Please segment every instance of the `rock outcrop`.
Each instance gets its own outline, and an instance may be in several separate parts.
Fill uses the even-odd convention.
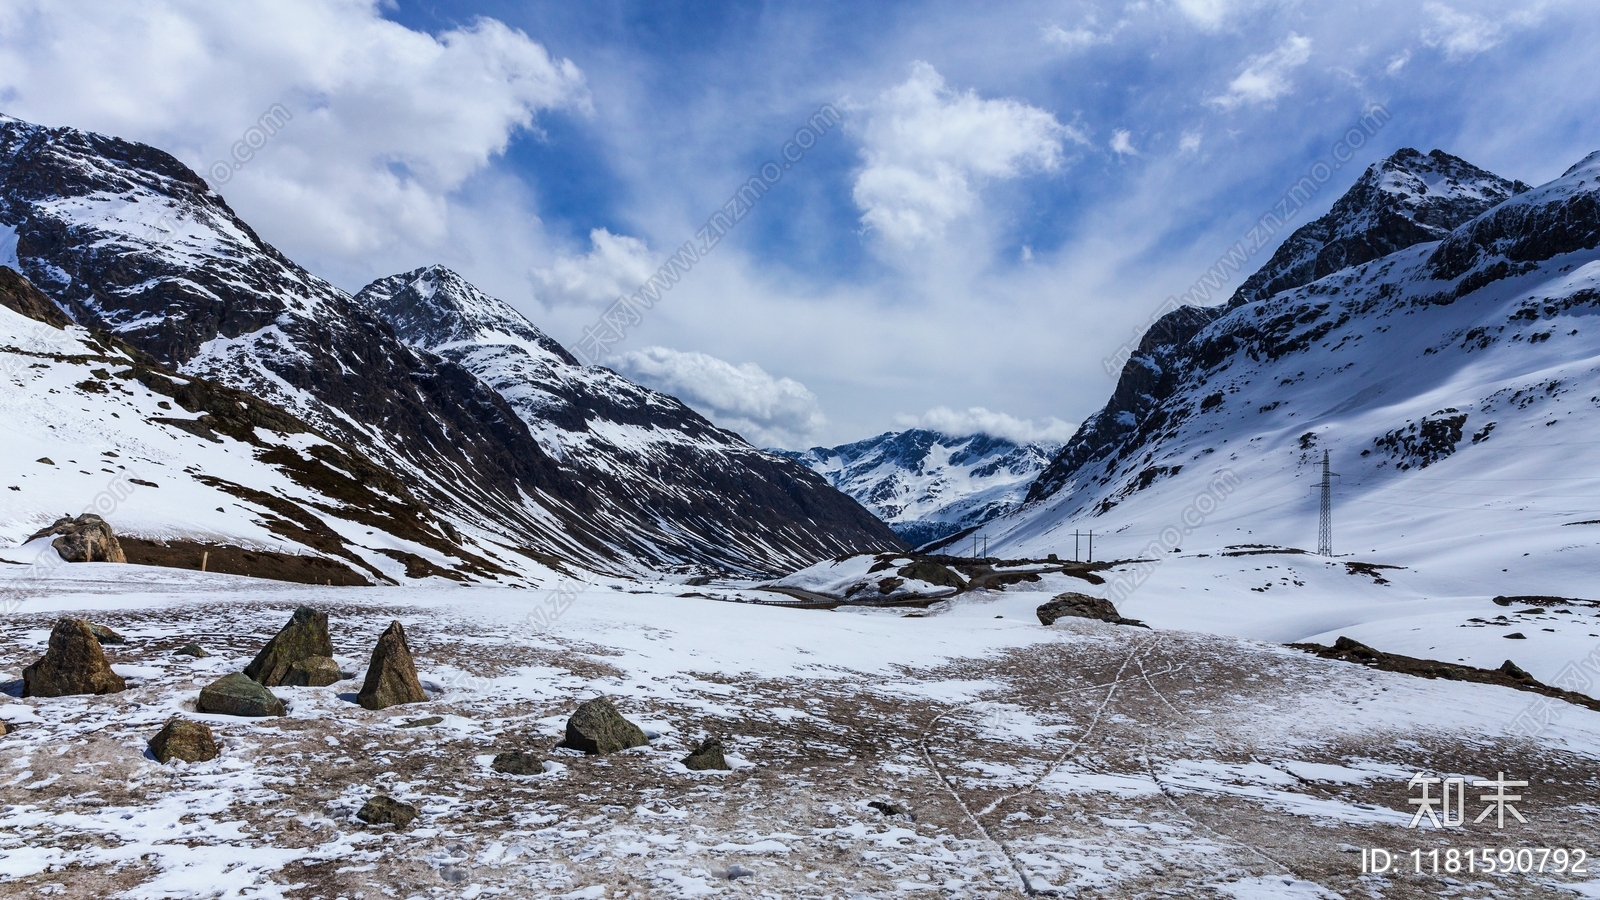
[[[333,652],[326,613],[302,605],[295,610],[290,620],[265,646],[245,669],[244,674],[263,685],[269,687],[282,685],[295,664],[312,657],[331,658]]]
[[[504,774],[521,775],[535,775],[543,773],[543,760],[536,755],[519,750],[503,751],[496,755],[491,764],[493,770]]]
[[[1042,625],[1049,626],[1062,617],[1086,618],[1118,624],[1142,627],[1149,627],[1140,621],[1122,617],[1109,600],[1075,592],[1065,592],[1037,608],[1036,613]]]
[[[206,724],[174,718],[169,720],[157,735],[150,739],[148,746],[152,755],[162,764],[176,759],[191,763],[211,760],[217,757],[220,752],[210,728]]]
[[[199,712],[251,717],[284,716],[287,708],[270,690],[242,673],[231,673],[204,687],[199,694],[197,708]]]
[[[362,707],[372,710],[378,710],[397,705],[424,702],[427,698],[419,681],[403,628],[398,621],[392,621],[389,627],[380,637],[375,647],[358,700]]]
[[[109,524],[99,516],[91,513],[86,513],[74,518],[63,517],[47,528],[32,535],[29,541],[53,535],[57,536],[51,545],[65,562],[99,562],[126,563],[126,557]]]
[[[126,689],[126,680],[112,671],[99,642],[94,635],[89,623],[79,619],[62,618],[53,626],[46,655],[23,670],[23,697],[54,697],[83,694],[101,695],[120,692]]]
[[[602,755],[647,744],[648,740],[640,728],[623,717],[608,698],[602,696],[582,703],[568,720],[565,739],[560,746],[595,755]]]

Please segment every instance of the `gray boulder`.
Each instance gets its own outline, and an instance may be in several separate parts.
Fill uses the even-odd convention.
[[[1067,617],[1084,618],[1139,627],[1149,627],[1139,621],[1122,617],[1109,600],[1075,592],[1065,592],[1037,608],[1036,613],[1042,625],[1049,626],[1059,619]]]
[[[100,695],[120,692],[126,689],[126,680],[112,671],[90,624],[82,619],[61,618],[53,627],[45,655],[23,670],[23,697],[55,697],[84,694]]]
[[[284,716],[287,712],[284,703],[265,687],[242,673],[232,673],[217,680],[201,690],[197,704],[198,712],[250,717]]]
[[[99,516],[91,513],[86,513],[75,518],[64,517],[30,537],[29,541],[56,534],[52,546],[65,562],[99,562],[126,563],[126,557],[109,524]]]
[[[559,746],[577,750],[589,754],[602,755],[633,747],[646,745],[648,740],[641,729],[633,723],[623,718],[608,698],[602,696],[583,703],[568,720],[565,738]]]
[[[333,652],[329,634],[327,613],[302,606],[295,610],[289,622],[268,642],[244,671],[247,676],[267,687],[287,684],[285,680],[294,664],[311,657],[331,657]]]
[[[492,762],[491,767],[494,771],[506,774],[519,775],[535,775],[543,773],[543,760],[537,756],[520,750],[511,750],[498,753]]]

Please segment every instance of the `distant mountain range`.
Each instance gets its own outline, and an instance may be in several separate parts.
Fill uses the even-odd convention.
[[[1017,506],[1059,445],[1044,443],[1019,443],[985,434],[953,436],[926,429],[909,429],[831,448],[816,447],[805,451],[775,451],[803,463],[827,479],[835,487],[853,497],[890,525],[902,539],[914,547],[965,531]]]
[[[490,559],[574,563],[609,570],[670,569],[773,573],[846,552],[899,547],[901,542],[879,520],[801,465],[762,453],[668,398],[599,368],[585,367],[514,312],[442,269],[425,269],[375,282],[357,298],[312,275],[259,238],[195,172],[156,148],[68,128],[47,128],[0,116],[0,240],[18,271],[77,324],[120,340],[164,372],[240,391],[290,416],[407,488],[430,537],[426,543],[373,526],[371,534],[338,532],[342,549],[377,565],[389,550],[425,561],[409,566],[480,577]],[[0,507],[0,533],[15,536],[91,498],[63,495]],[[184,521],[181,510],[152,511],[143,521],[165,534],[204,533],[223,540],[255,534],[249,527],[231,535]],[[140,518],[136,499],[118,515]]]

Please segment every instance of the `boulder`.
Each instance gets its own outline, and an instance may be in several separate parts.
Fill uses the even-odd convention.
[[[886,816],[903,816],[915,822],[915,816],[909,809],[902,805],[892,801],[881,801],[875,800],[869,802],[869,806]]]
[[[401,623],[393,620],[375,646],[362,688],[358,695],[360,705],[372,711],[396,705],[423,702],[427,699],[420,683]]]
[[[537,756],[520,750],[503,751],[496,755],[491,764],[493,770],[500,773],[516,775],[532,775],[543,774],[543,760]]]
[[[1532,675],[1509,659],[1504,661],[1502,665],[1497,671],[1515,680],[1522,681],[1534,681]]]
[[[430,716],[407,721],[399,725],[400,728],[408,728],[429,727],[443,723],[444,719],[442,716]]]
[[[8,735],[13,729],[9,724],[3,721],[0,721],[0,736]]]
[[[726,761],[723,746],[720,739],[712,737],[702,742],[682,761],[685,766],[692,770],[730,770],[731,768]]]
[[[210,728],[206,724],[174,718],[168,721],[159,733],[148,742],[150,752],[159,762],[166,763],[176,759],[191,763],[215,759],[220,752]]]
[[[332,685],[344,679],[344,675],[334,659],[324,656],[313,656],[297,660],[291,666],[281,684],[288,686],[300,686],[319,687]]]
[[[1122,617],[1109,600],[1075,592],[1067,592],[1058,595],[1051,600],[1037,608],[1036,613],[1042,625],[1049,626],[1062,617],[1077,617],[1147,628],[1143,622]]]
[[[302,606],[295,610],[289,622],[268,642],[244,671],[247,676],[267,687],[283,685],[292,665],[309,657],[331,657],[333,652],[329,635],[327,613]]]
[[[174,652],[179,655],[185,655],[197,658],[204,658],[211,655],[196,643],[191,643],[181,647]]]
[[[61,518],[49,527],[31,535],[29,541],[48,536],[57,535],[52,545],[65,562],[101,562],[126,563],[126,557],[110,526],[99,516],[89,512],[74,518]]]
[[[231,673],[202,688],[197,705],[198,712],[250,717],[282,716],[286,714],[285,704],[268,689],[242,673]]]
[[[629,748],[646,745],[648,740],[641,729],[633,723],[623,718],[608,698],[602,696],[583,703],[568,720],[565,739],[558,745],[590,754],[602,755]]]
[[[102,645],[119,645],[126,644],[126,638],[107,626],[92,623],[87,623],[91,632]]]
[[[414,805],[383,795],[379,795],[369,799],[356,814],[358,818],[371,825],[393,824],[397,829],[403,829],[417,817],[418,811]]]
[[[53,697],[82,694],[108,694],[126,690],[126,680],[112,671],[101,646],[88,623],[79,619],[62,618],[53,626],[46,655],[23,670],[23,697]]]

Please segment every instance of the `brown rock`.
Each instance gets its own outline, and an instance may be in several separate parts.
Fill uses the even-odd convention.
[[[427,698],[420,684],[402,625],[397,621],[392,621],[390,626],[380,637],[375,648],[357,701],[366,709],[377,710],[396,705],[424,702]]]
[[[327,613],[302,606],[295,610],[289,622],[268,642],[244,671],[247,676],[267,687],[283,685],[291,669],[296,662],[312,657],[331,657],[333,651],[329,634]]]
[[[313,656],[298,660],[292,664],[282,683],[287,686],[303,686],[318,687],[331,685],[343,680],[344,676],[335,660],[325,656]]]
[[[411,804],[396,800],[385,795],[378,795],[368,800],[358,812],[357,817],[368,824],[375,825],[392,824],[398,829],[403,829],[417,817],[418,809]]]
[[[191,763],[215,759],[220,753],[210,728],[202,723],[173,718],[169,720],[158,734],[149,741],[148,745],[152,754],[159,762],[166,763],[176,759]]]
[[[0,266],[0,304],[28,317],[60,329],[71,325],[72,321],[47,297],[22,275],[9,267]]]
[[[519,750],[511,750],[498,753],[490,765],[493,770],[500,773],[516,775],[535,775],[543,773],[543,761],[538,756]]]
[[[1109,600],[1075,592],[1065,592],[1037,608],[1036,613],[1042,625],[1049,626],[1062,617],[1085,618],[1125,625],[1148,627],[1138,620],[1123,618]]]
[[[209,653],[196,643],[190,643],[174,651],[177,655],[185,655],[197,658],[201,658],[210,657]]]
[[[608,698],[602,696],[581,704],[568,721],[565,738],[561,746],[591,754],[602,755],[633,747],[646,745],[648,740],[640,728],[622,716]]]
[[[82,694],[108,694],[126,690],[126,681],[112,671],[101,647],[87,622],[77,619],[62,618],[53,626],[47,652],[43,657],[23,670],[24,689],[23,696],[48,697]]]
[[[91,632],[102,645],[119,645],[126,644],[126,638],[109,627],[95,623],[88,623]]]
[[[708,738],[696,747],[694,751],[682,761],[685,766],[692,770],[730,770],[731,768],[726,761],[722,744],[719,738]]]
[[[126,557],[108,523],[99,516],[91,513],[86,513],[75,518],[61,518],[49,527],[32,535],[28,541],[52,535],[58,535],[51,544],[65,562],[101,562],[126,563]]]

